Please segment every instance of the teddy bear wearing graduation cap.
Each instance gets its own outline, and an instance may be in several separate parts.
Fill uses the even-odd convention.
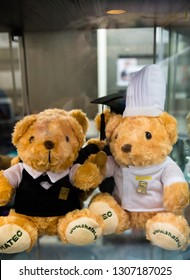
[[[126,100],[126,104],[123,115],[112,113],[106,125],[106,139],[112,155],[108,156],[106,168],[105,178],[113,176],[115,184],[114,189],[111,195],[107,193],[99,193],[93,198],[90,204],[90,210],[101,215],[104,219],[104,234],[120,233],[128,229],[145,229],[146,237],[153,244],[168,250],[184,250],[187,246],[190,232],[188,223],[183,214],[183,210],[189,203],[190,194],[188,185],[181,170],[175,162],[168,156],[172,150],[172,148],[177,139],[177,123],[174,117],[164,111],[164,107],[166,91],[166,84],[161,69],[158,65],[153,64],[145,67],[139,71],[132,74],[130,82],[127,91]]]

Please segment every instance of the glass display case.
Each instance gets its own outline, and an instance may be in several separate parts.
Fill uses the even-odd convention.
[[[36,113],[47,108],[59,108],[67,110],[82,109],[87,115],[90,120],[90,126],[87,135],[87,139],[99,136],[94,121],[96,114],[102,110],[102,106],[90,102],[96,98],[115,93],[127,92],[129,74],[151,63],[159,64],[163,70],[167,85],[167,89],[165,109],[175,117],[178,122],[179,138],[172,151],[171,156],[184,172],[190,156],[190,142],[186,124],[186,117],[190,110],[190,36],[189,11],[180,6],[181,1],[173,5],[167,1],[167,5],[160,5],[160,1],[119,1],[120,5],[129,2],[129,14],[112,16],[105,13],[107,6],[114,7],[114,1],[89,1],[32,1],[27,1],[12,1],[2,1],[5,3],[0,11],[0,109],[0,155],[16,156],[16,151],[11,142],[11,136],[15,123],[27,114]],[[57,237],[40,237],[32,252],[6,255],[1,253],[0,260],[46,260],[50,259],[73,260],[83,259],[87,260],[116,259],[135,260],[139,259],[150,260],[190,260],[190,246],[184,251],[175,252],[164,250],[150,244],[147,240],[143,231],[128,230],[119,235],[102,236],[95,244],[79,247],[61,243]],[[190,206],[185,210],[185,215],[190,224]],[[6,215],[9,209],[0,209]],[[153,2],[161,8],[151,6]],[[186,27],[179,23],[183,20]],[[82,6],[82,2],[90,2]]]

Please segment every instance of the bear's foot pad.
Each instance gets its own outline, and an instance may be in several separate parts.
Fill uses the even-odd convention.
[[[15,224],[8,224],[0,226],[0,253],[7,253],[5,254],[17,253],[22,252],[26,250],[30,247],[31,241],[31,239],[28,233],[19,226]]]
[[[108,204],[104,202],[100,202],[96,201],[90,204],[89,209],[94,213],[102,217],[104,221],[104,225],[103,232],[104,235],[115,233],[116,230],[118,226],[118,219],[117,215],[114,211]]]
[[[86,245],[95,242],[99,236],[100,237],[102,234],[102,228],[98,223],[97,221],[91,218],[83,217],[81,217],[69,223],[66,229],[65,235],[68,242],[68,243],[76,245]]]
[[[178,228],[168,223],[160,223],[158,222],[151,225],[150,224],[149,235],[149,239],[152,243],[152,244],[167,250],[183,250],[187,245],[187,241],[185,237],[180,231]]]

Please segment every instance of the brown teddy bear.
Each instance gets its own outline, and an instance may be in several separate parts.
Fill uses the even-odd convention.
[[[164,111],[165,91],[165,82],[159,65],[150,65],[133,74],[127,91],[126,100],[126,106],[123,115],[116,114],[112,114],[106,126],[106,136],[112,155],[107,159],[105,177],[113,176],[115,181],[115,186],[112,195],[106,193],[98,194],[93,198],[90,204],[89,209],[95,213],[99,213],[104,219],[104,234],[119,233],[130,228],[135,229],[144,229],[146,233],[146,237],[155,245],[168,250],[176,250],[185,249],[188,243],[190,230],[187,222],[183,214],[183,210],[189,203],[189,187],[180,168],[169,156],[173,145],[177,139],[177,124],[176,119]]]
[[[14,209],[10,209],[9,216],[0,216],[0,253],[14,253],[24,251],[30,251],[36,242],[38,237],[44,235],[58,235],[63,242],[79,245],[85,245],[95,241],[102,233],[103,219],[99,216],[93,213],[88,209],[82,209],[82,203],[88,195],[100,182],[103,176],[102,170],[106,160],[104,154],[98,153],[89,157],[83,164],[77,163],[77,158],[83,146],[88,126],[88,120],[85,114],[80,110],[76,109],[68,112],[60,109],[47,109],[38,114],[34,114],[26,116],[15,125],[12,137],[12,141],[17,149],[18,157],[14,159],[14,164],[9,168],[0,172],[0,206],[5,205],[10,202],[14,193]]]

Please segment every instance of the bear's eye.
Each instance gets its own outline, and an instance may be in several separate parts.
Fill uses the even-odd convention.
[[[115,137],[116,140],[118,138],[118,134],[116,134]]]
[[[145,134],[147,140],[150,140],[152,138],[152,134],[150,132],[146,131]]]
[[[68,143],[69,141],[69,137],[67,135],[65,138]]]
[[[29,143],[32,143],[34,141],[35,137],[33,136],[32,135],[29,139]]]

